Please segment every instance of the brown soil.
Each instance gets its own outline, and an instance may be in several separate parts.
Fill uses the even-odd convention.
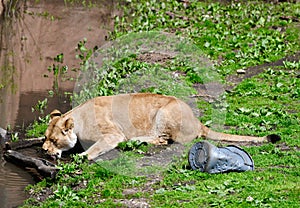
[[[226,79],[226,80],[228,83],[226,87],[225,86],[226,90],[230,90],[232,89],[238,84],[245,79],[250,78],[260,73],[261,73],[268,68],[273,67],[273,68],[276,67],[283,66],[283,62],[285,61],[294,62],[298,62],[300,59],[300,52],[297,52],[297,53],[291,56],[286,57],[276,61],[275,62],[267,63],[261,65],[250,67],[246,69],[245,70],[245,74],[237,74],[229,75]]]
[[[165,64],[169,61],[173,59],[174,57],[168,54],[157,53],[153,52],[154,53],[143,53],[138,55],[137,60],[142,62],[153,63],[164,65]]]

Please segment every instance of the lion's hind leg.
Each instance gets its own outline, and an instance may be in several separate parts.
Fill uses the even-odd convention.
[[[132,141],[139,141],[148,143],[156,145],[164,145],[168,144],[168,140],[165,139],[160,137],[150,136],[139,136],[141,137],[136,137],[129,139]]]

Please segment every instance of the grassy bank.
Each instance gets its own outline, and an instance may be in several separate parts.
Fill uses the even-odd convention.
[[[116,18],[115,30],[110,35],[112,40],[134,32],[147,31],[164,31],[190,40],[214,65],[213,71],[217,72],[226,90],[222,96],[222,100],[212,100],[200,95],[197,105],[202,116],[200,120],[205,124],[213,126],[217,117],[214,109],[225,109],[225,114],[221,115],[224,120],[221,130],[230,133],[261,136],[276,133],[283,138],[278,144],[248,145],[242,147],[252,156],[255,163],[255,170],[251,172],[218,174],[209,174],[191,170],[187,161],[187,151],[192,144],[187,144],[182,151],[177,151],[178,147],[158,148],[136,143],[123,144],[119,147],[121,156],[113,160],[90,164],[82,158],[74,155],[72,163],[60,163],[62,169],[55,180],[46,179],[35,185],[27,188],[32,197],[25,202],[24,207],[151,207],[296,207],[300,207],[300,152],[300,124],[300,64],[299,57],[300,5],[295,3],[267,3],[260,1],[225,3],[211,3],[195,1],[132,1],[125,3],[124,16]],[[168,57],[166,62],[153,58],[142,58],[134,53],[115,62],[102,83],[94,83],[97,90],[84,98],[97,95],[107,95],[115,93],[116,86],[128,75],[140,70],[156,68],[172,73],[180,74],[187,87],[193,87],[205,84],[203,78],[194,75],[191,67],[180,61]],[[170,162],[166,167],[162,164],[165,160],[155,160],[161,153],[172,151]],[[148,88],[143,90],[158,93],[171,94],[167,86],[159,88]],[[152,159],[151,165],[144,167],[138,167],[145,157]],[[241,74],[237,74],[237,70],[243,70]],[[285,57],[291,57],[285,60],[280,60]],[[196,93],[191,89],[191,94]]]

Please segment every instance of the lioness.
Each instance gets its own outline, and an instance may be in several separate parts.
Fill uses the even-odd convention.
[[[87,150],[81,155],[87,155],[89,160],[95,159],[100,155],[116,147],[121,142],[129,140],[138,140],[158,145],[166,144],[170,141],[183,143],[189,142],[198,137],[215,140],[234,141],[248,141],[259,142],[270,141],[274,142],[280,139],[280,136],[273,135],[262,137],[245,136],[233,135],[215,132],[202,124],[194,115],[190,107],[182,101],[174,97],[155,94],[148,94],[139,93],[135,94],[126,94],[111,96],[96,97],[82,104],[70,111],[62,115],[58,110],[54,110],[51,114],[51,119],[48,127],[45,133],[45,141],[42,148],[47,151],[49,155],[60,158],[63,151],[66,151],[74,147],[79,138],[81,143],[88,146]]]

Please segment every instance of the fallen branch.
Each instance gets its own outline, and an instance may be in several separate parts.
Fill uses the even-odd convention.
[[[56,175],[59,170],[54,164],[44,159],[31,157],[18,152],[13,150],[7,150],[4,154],[4,158],[8,161],[13,163],[19,166],[26,167],[28,167],[36,169],[39,174],[45,177],[49,177],[53,179]]]
[[[35,145],[41,145],[43,143],[44,139],[44,137],[41,137],[37,138],[25,139],[14,142],[6,142],[5,145],[5,149],[8,150],[15,150],[31,147]]]

